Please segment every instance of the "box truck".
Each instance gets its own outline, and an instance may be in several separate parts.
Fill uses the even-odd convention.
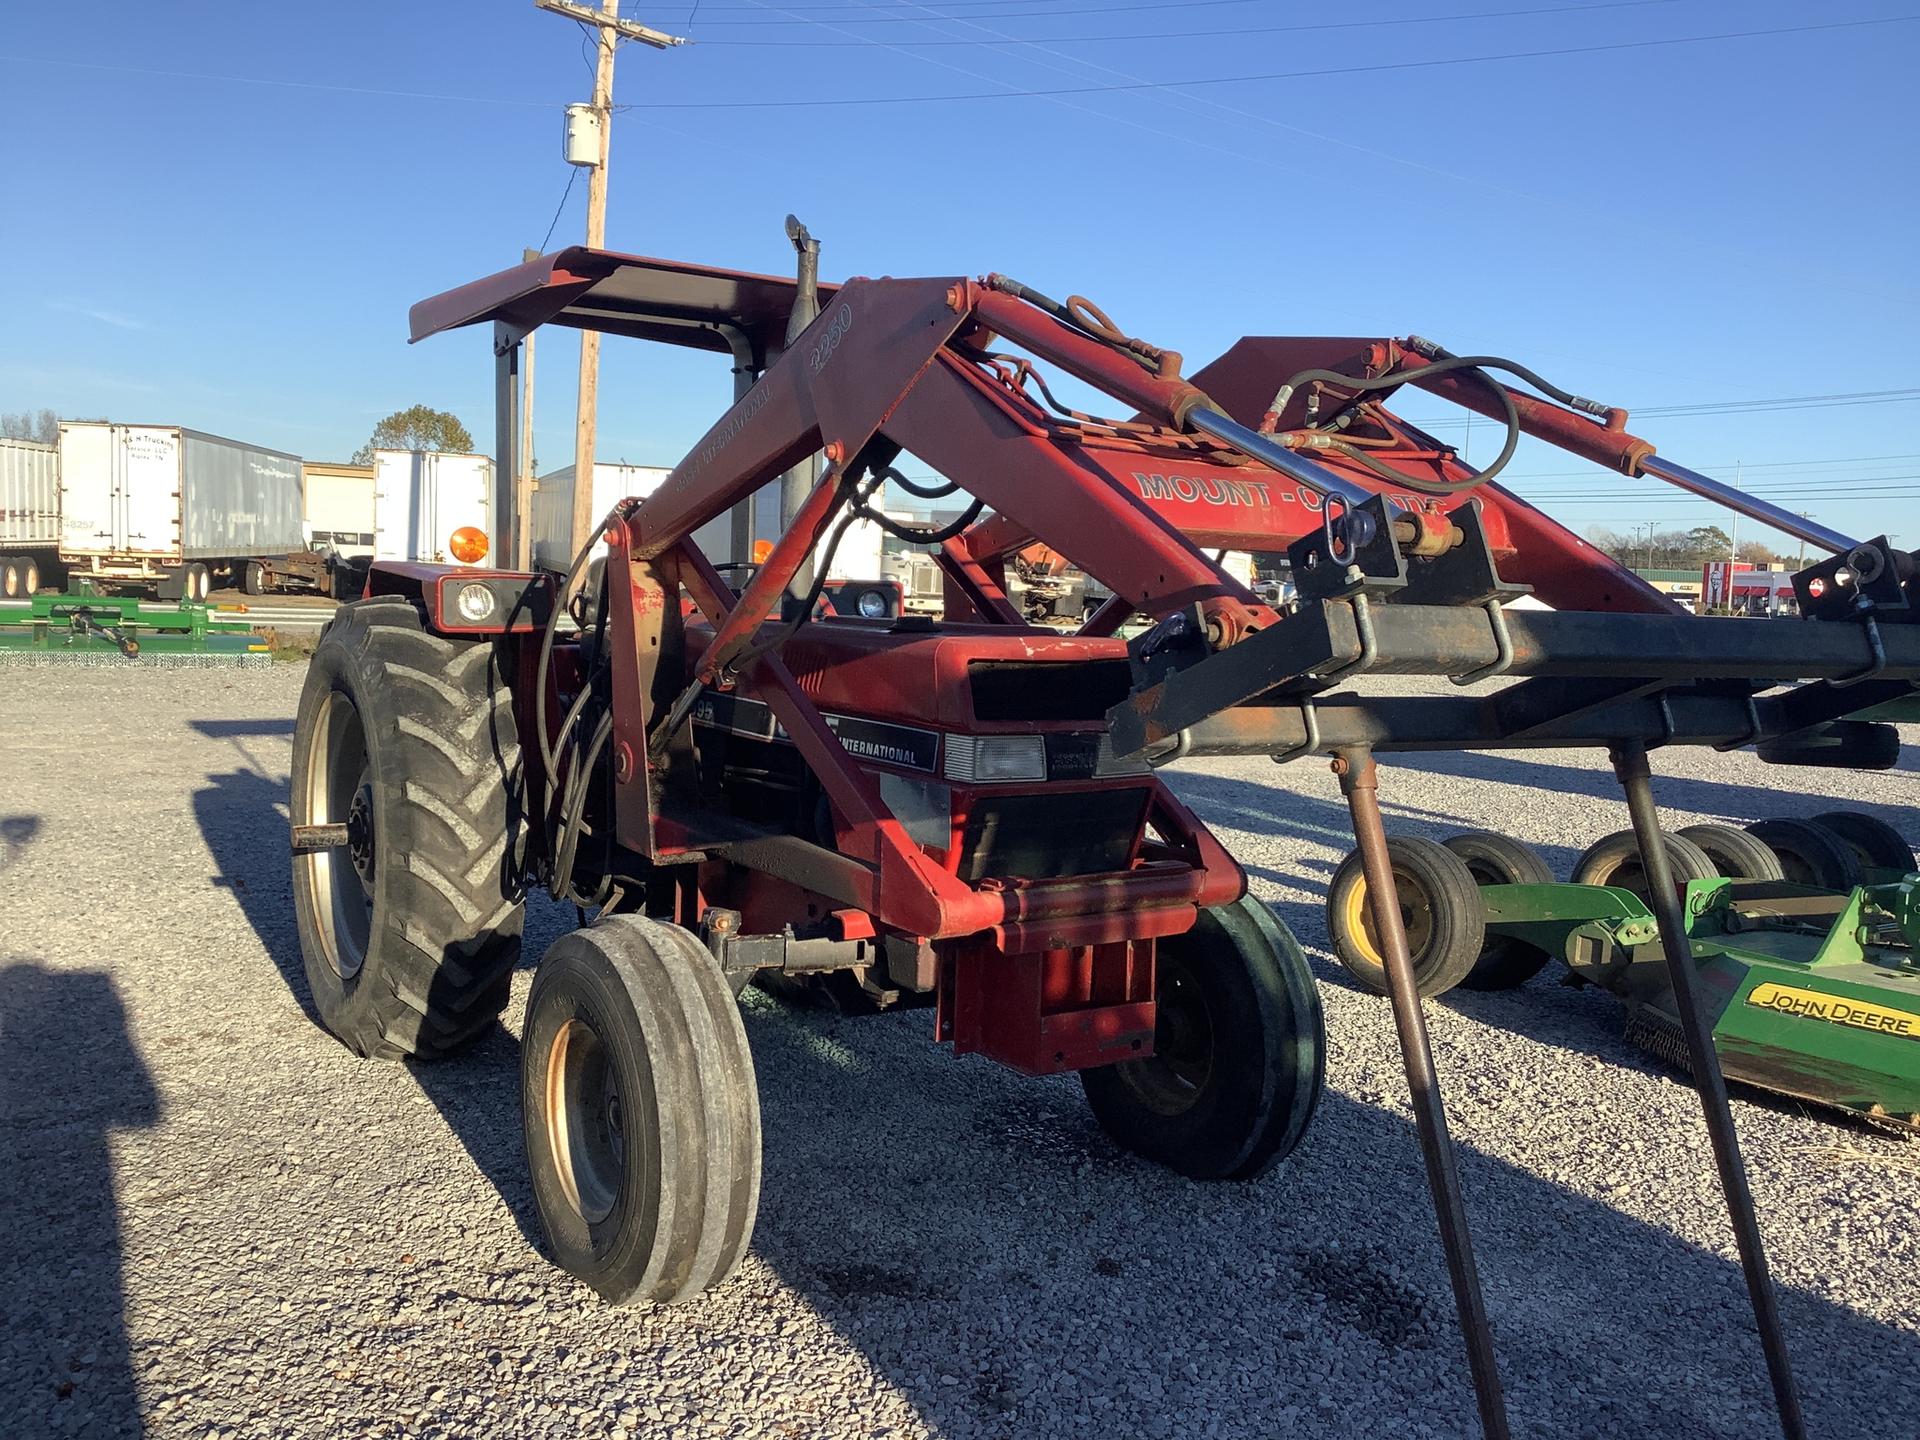
[[[43,583],[57,583],[60,524],[58,451],[55,445],[23,440],[0,438],[0,598],[21,599],[35,593]]]
[[[374,559],[511,567],[513,557],[492,555],[491,498],[493,463],[487,456],[463,453],[380,449],[374,452],[373,536],[372,555]]]
[[[175,426],[61,421],[58,438],[61,526],[59,557],[71,576],[103,591],[132,586],[155,589],[162,598],[204,599],[216,579],[239,580],[248,560],[276,559],[291,572],[290,558],[304,552],[299,457]]]
[[[825,597],[836,612],[876,617],[900,614],[902,587],[882,573],[883,530],[871,521],[861,520],[847,527],[829,566]],[[533,568],[564,572],[573,561],[572,520],[575,466],[568,465],[539,478],[532,497],[530,523]],[[649,496],[668,477],[670,467],[632,465],[622,462],[595,462],[590,512],[596,522],[622,498]],[[725,566],[731,559],[731,520],[725,514],[697,529],[693,539],[712,564]],[[755,539],[770,541],[778,537],[779,485],[776,481],[764,487],[754,498]],[[741,575],[729,577],[737,584],[745,582]]]

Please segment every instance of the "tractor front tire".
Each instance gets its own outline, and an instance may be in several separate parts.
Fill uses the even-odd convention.
[[[1089,1104],[1101,1129],[1121,1148],[1195,1180],[1251,1180],[1291,1151],[1307,1130],[1323,1087],[1326,1038],[1318,992],[1305,956],[1285,926],[1250,894],[1230,905],[1202,910],[1192,930],[1157,943],[1155,1055],[1079,1072]]]
[[[536,970],[522,1036],[523,1133],[536,1201],[555,1260],[613,1304],[676,1302],[708,1290],[727,1278],[747,1250],[757,1213],[761,1170],[761,1123],[755,1074],[739,1007],[715,959],[694,935],[679,927],[635,915],[620,915],[564,935],[549,948]]]
[[[518,875],[521,773],[514,713],[492,641],[454,641],[428,631],[415,604],[396,596],[342,606],[325,631],[310,663],[293,739],[292,824],[346,823],[348,846],[292,857],[296,920],[313,1002],[322,1022],[349,1048],[368,1059],[435,1058],[456,1049],[492,1023],[504,1007],[520,951],[524,914]]]

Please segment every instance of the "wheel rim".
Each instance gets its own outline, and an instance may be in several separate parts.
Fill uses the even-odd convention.
[[[1213,1075],[1215,1049],[1213,1020],[1200,984],[1183,958],[1164,949],[1157,961],[1154,1055],[1149,1059],[1121,1062],[1116,1068],[1145,1107],[1161,1115],[1180,1115],[1193,1107],[1205,1091]]]
[[[364,965],[370,940],[378,864],[370,764],[361,717],[349,696],[337,690],[329,693],[312,743],[302,797],[307,824],[347,823],[349,840],[345,850],[323,850],[300,856],[324,957],[341,981],[351,981]]]
[[[563,1192],[576,1213],[589,1225],[600,1224],[611,1215],[624,1183],[626,1161],[625,1118],[623,1101],[607,1048],[591,1025],[575,1017],[562,1024],[549,1054],[546,1077],[545,1112],[550,1149]]]
[[[1409,956],[1417,963],[1432,941],[1435,925],[1435,910],[1431,896],[1424,885],[1408,871],[1396,865],[1393,872],[1400,914],[1406,935]],[[1365,877],[1357,877],[1343,901],[1345,929],[1364,958],[1385,969],[1384,950],[1375,924]]]

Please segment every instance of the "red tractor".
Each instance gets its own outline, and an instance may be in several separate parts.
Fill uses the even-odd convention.
[[[857,972],[872,991],[932,998],[937,1039],[1035,1075],[1077,1071],[1101,1128],[1126,1150],[1199,1179],[1247,1179],[1285,1157],[1311,1123],[1325,1062],[1320,1002],[1299,947],[1155,769],[1187,755],[1331,755],[1349,800],[1485,1427],[1506,1433],[1497,1374],[1375,794],[1375,750],[1609,745],[1633,810],[1655,899],[1675,904],[1648,783],[1650,746],[1757,743],[1778,760],[1883,764],[1886,728],[1845,717],[1912,692],[1920,667],[1914,558],[1876,540],[1862,545],[1665,461],[1609,411],[1493,357],[1454,356],[1422,340],[1247,338],[1188,379],[1178,354],[1128,336],[1083,299],[1060,304],[1006,277],[854,280],[818,289],[818,317],[788,333],[805,281],[572,248],[420,303],[412,336],[491,323],[498,385],[496,552],[510,554],[518,342],[556,322],[730,357],[738,397],[654,494],[605,515],[565,576],[383,562],[323,635],[300,706],[291,783],[295,889],[307,974],[323,1022],[362,1056],[436,1058],[495,1021],[520,958],[523,895],[535,885],[579,907],[584,923],[540,958],[522,1033],[525,1144],[544,1228],[558,1261],[613,1302],[678,1300],[724,1281],[750,1242],[760,1182],[760,1111],[736,994],[757,973]],[[1797,580],[1806,624],[1692,618],[1492,479],[1524,432],[1625,475],[1657,475],[1765,518],[1831,553]],[[937,547],[948,590],[945,618],[821,613],[822,555],[855,516]],[[1688,1037],[1787,1432],[1799,1417],[1719,1069],[1695,1004]],[[1005,559],[1039,542],[1112,590],[1075,634],[1034,626],[1007,601]],[[1458,401],[1508,426],[1501,460],[1479,474],[1383,404],[1407,384]],[[715,561],[689,538],[785,472],[798,476],[784,534],[762,562]],[[875,496],[907,456],[966,507],[942,530],[916,530],[885,518]],[[1275,609],[1206,558],[1217,549],[1287,551],[1300,596]],[[1456,694],[1383,696],[1332,687],[1384,672],[1509,681]],[[1074,376],[1117,402],[1109,418],[1056,404],[1046,374]],[[1684,941],[1666,952],[1691,1006]],[[1554,610],[1505,608],[1528,587]]]

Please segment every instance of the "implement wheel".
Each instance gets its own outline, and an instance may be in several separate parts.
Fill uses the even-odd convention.
[[[1898,830],[1879,818],[1862,812],[1841,810],[1815,815],[1813,823],[1835,835],[1851,850],[1862,867],[1897,871],[1903,874],[1914,872],[1915,853]]]
[[[1102,1130],[1120,1147],[1193,1179],[1251,1180],[1288,1153],[1305,1133],[1320,1095],[1324,1075],[1325,1031],[1318,993],[1305,957],[1284,925],[1250,894],[1231,905],[1202,910],[1192,931],[1159,942],[1156,957],[1155,1055],[1079,1072],[1088,1102]]]
[[[1477,886],[1519,884],[1551,884],[1555,879],[1552,869],[1537,851],[1517,840],[1491,832],[1471,831],[1450,837],[1441,843],[1465,863]],[[1478,990],[1508,989],[1524,984],[1552,959],[1552,952],[1514,937],[1488,932],[1472,968],[1459,983],[1462,988]]]
[[[1769,818],[1745,826],[1747,833],[1767,846],[1777,858],[1786,881],[1843,893],[1862,883],[1861,867],[1852,846],[1835,832],[1816,822],[1792,818]]]
[[[680,1301],[717,1285],[731,1273],[748,1247],[757,1211],[761,1169],[760,1115],[754,1070],[739,1009],[711,953],[686,929],[625,914],[564,935],[548,950],[535,974],[524,1027],[522,1077],[524,1138],[537,1205],[556,1260],[613,1304]]]
[[[1442,844],[1424,839],[1393,836],[1387,843],[1417,991],[1426,998],[1451,990],[1470,974],[1482,953],[1485,941],[1485,920],[1476,880],[1466,861]],[[1330,881],[1326,909],[1328,931],[1336,959],[1366,988],[1385,996],[1389,984],[1358,850],[1344,860]]]
[[[1753,881],[1780,880],[1785,878],[1778,857],[1765,844],[1743,830],[1715,824],[1700,824],[1681,828],[1676,833],[1694,844],[1705,853],[1719,874],[1730,879]]]
[[[434,1057],[448,1053],[487,1026],[502,1010],[520,950],[523,914],[515,867],[520,777],[516,722],[491,642],[458,642],[430,633],[411,601],[387,597],[342,607],[324,633],[309,666],[293,737],[292,824],[346,824],[348,845],[292,857],[296,922],[313,1002],[322,1022],[351,1049],[368,1058]]]
[[[1606,886],[1625,890],[1646,902],[1651,898],[1635,832],[1631,829],[1611,833],[1587,848],[1576,862],[1571,878],[1574,884]],[[1719,874],[1709,856],[1697,845],[1678,833],[1661,831],[1668,861],[1676,886],[1692,881],[1714,879]]]

